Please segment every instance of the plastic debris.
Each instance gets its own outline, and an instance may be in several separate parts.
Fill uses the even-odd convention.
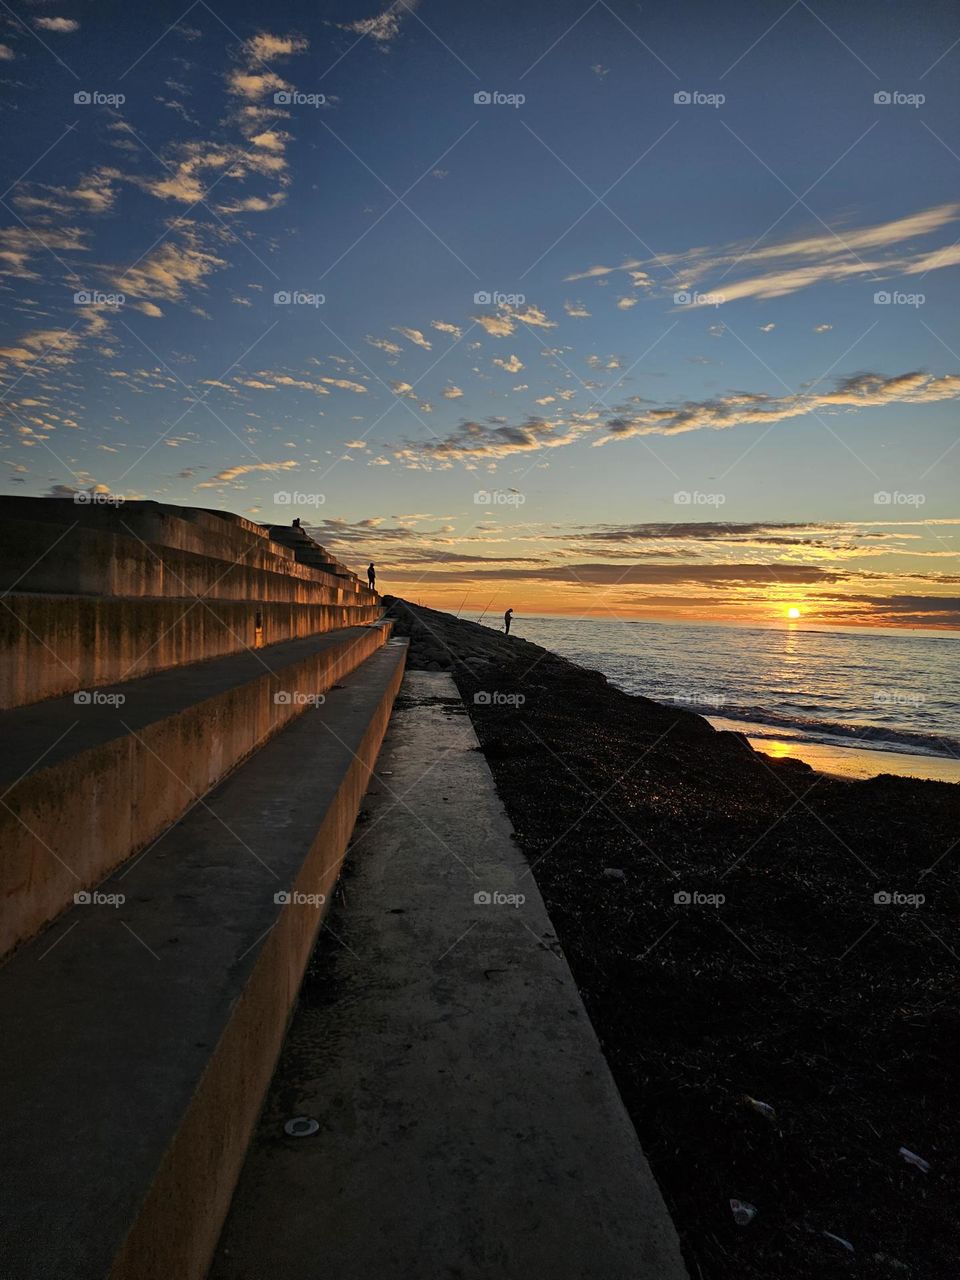
[[[757,1213],[757,1208],[750,1203],[731,1198],[729,1203],[735,1222],[740,1226],[748,1226]]]
[[[608,867],[603,869],[603,875],[609,878],[621,880],[625,879],[625,872],[621,869]]]
[[[904,1160],[924,1173],[928,1173],[931,1167],[928,1161],[905,1147],[901,1146],[899,1149],[899,1153]]]
[[[743,1098],[746,1103],[759,1113],[771,1120],[776,1120],[776,1111],[771,1105],[755,1098],[748,1094],[744,1094]]]
[[[855,1252],[854,1247],[851,1242],[828,1231],[823,1231],[822,1233],[824,1237],[834,1241],[842,1246],[847,1250],[851,1252]]]
[[[301,1138],[313,1135],[319,1130],[319,1122],[312,1118],[307,1116],[297,1116],[288,1120],[284,1125],[284,1132],[289,1136]]]

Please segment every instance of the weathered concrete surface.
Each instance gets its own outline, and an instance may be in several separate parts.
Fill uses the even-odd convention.
[[[0,1039],[0,1275],[9,1280],[200,1280],[208,1265],[323,911],[321,906],[274,901],[278,890],[329,896],[402,676],[405,641],[391,641],[333,691],[324,707],[301,716],[172,828],[154,848],[101,888],[127,895],[122,906],[79,906],[0,968],[0,1018],[10,1033]]]
[[[283,549],[269,540],[259,539],[225,557],[154,544],[110,527],[97,527],[5,518],[0,510],[0,589],[7,591],[82,594],[123,597],[194,597],[256,601],[293,601],[299,603],[376,604],[378,597],[355,577],[331,573],[276,554]]]
[[[0,611],[0,711],[68,693],[127,680],[176,666],[346,627],[374,622],[382,612],[377,604],[309,604],[176,598],[155,599],[13,593],[3,596]]]
[[[349,857],[346,908],[330,921],[344,945],[329,965],[330,999],[299,1006],[231,1207],[209,1280],[318,1280],[407,1280],[412,1277],[470,1280],[682,1280],[685,1275],[675,1233],[602,1054],[526,863],[517,849],[490,774],[449,675],[408,672]],[[299,1113],[317,1118],[321,1128],[313,1138],[286,1138],[282,1122]],[[523,906],[474,904],[477,891],[525,894]]]
[[[15,747],[0,758],[0,786],[5,796],[0,812],[0,902],[0,955],[30,936],[66,907],[75,893],[95,885],[125,859],[153,839],[231,769],[306,708],[305,697],[323,694],[385,643],[390,624],[348,628],[178,668],[96,690],[97,699],[123,698],[119,706],[106,701],[78,705],[71,696],[0,712],[0,738]]]
[[[294,530],[277,526],[278,538],[272,538],[267,527],[230,512],[165,504],[147,500],[120,503],[79,503],[72,500],[3,495],[0,499],[0,519],[39,521],[65,526],[77,526],[136,537],[148,543],[232,561],[252,549],[293,564],[296,559],[294,545],[307,540],[305,535],[299,540]],[[310,540],[313,549],[324,552],[324,548]]]

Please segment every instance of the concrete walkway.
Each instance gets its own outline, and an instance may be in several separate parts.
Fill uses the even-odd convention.
[[[210,1280],[410,1280],[533,1280],[682,1280],[686,1277],[672,1224],[607,1067],[526,862],[518,849],[468,717],[449,675],[415,672],[406,675],[342,878],[346,897],[328,919],[340,944],[308,979],[239,1182]],[[284,1121],[299,1114],[317,1119],[319,1132],[302,1138],[284,1136]]]

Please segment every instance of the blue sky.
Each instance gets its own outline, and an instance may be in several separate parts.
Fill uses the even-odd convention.
[[[595,3],[336,5],[163,6],[131,12],[47,1],[5,10],[0,56],[7,138],[0,252],[2,441],[10,491],[34,494],[84,489],[231,509],[267,521],[299,515],[350,562],[375,557],[398,587],[440,604],[489,579],[520,607],[755,619],[795,601],[819,619],[956,625],[957,394],[960,390],[956,120],[960,24],[948,5],[642,5]]]

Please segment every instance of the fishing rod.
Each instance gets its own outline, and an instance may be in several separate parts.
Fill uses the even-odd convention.
[[[456,616],[458,619],[467,599],[469,592],[466,592],[460,606],[457,611]]]
[[[486,607],[478,620],[478,624],[480,623],[496,597],[495,595],[491,600]]]

